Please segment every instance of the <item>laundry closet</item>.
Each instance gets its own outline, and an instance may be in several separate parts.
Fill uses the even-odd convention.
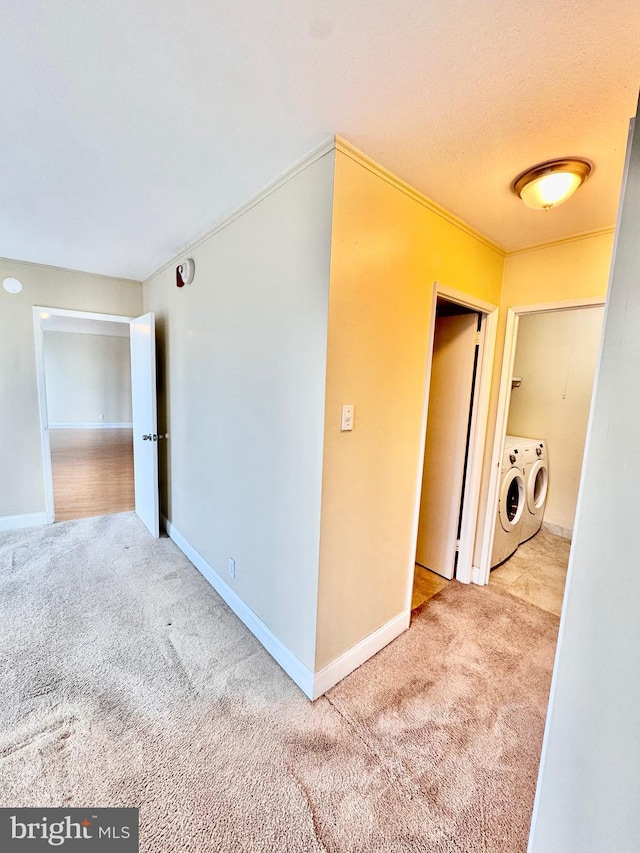
[[[490,582],[502,583],[529,600],[538,587],[543,598],[548,592],[544,586],[559,586],[559,579],[551,573],[544,574],[544,554],[559,565],[566,562],[573,530],[593,385],[598,356],[604,308],[599,306],[523,314],[519,317],[506,436],[501,464],[501,475],[492,554]],[[558,588],[556,598],[549,608],[559,612],[563,590]]]

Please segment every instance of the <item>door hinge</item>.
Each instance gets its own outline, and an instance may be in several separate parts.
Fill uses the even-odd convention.
[[[479,346],[481,342],[481,332],[479,331],[476,332],[476,336],[475,345],[478,346]]]
[[[460,551],[460,539],[457,539],[456,542],[455,551],[458,552]]]

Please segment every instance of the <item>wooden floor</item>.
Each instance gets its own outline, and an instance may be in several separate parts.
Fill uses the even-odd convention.
[[[417,564],[415,566],[414,582],[412,595],[411,610],[415,609],[431,598],[447,585],[450,582],[446,579]]]
[[[133,441],[131,429],[51,429],[49,433],[51,449],[55,515],[55,521],[61,521],[134,510]]]

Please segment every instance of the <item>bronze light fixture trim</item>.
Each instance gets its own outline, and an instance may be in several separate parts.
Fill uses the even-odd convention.
[[[581,158],[563,158],[543,162],[528,169],[519,175],[512,183],[512,190],[525,204],[533,209],[548,209],[564,202],[587,180],[593,169],[592,164]]]

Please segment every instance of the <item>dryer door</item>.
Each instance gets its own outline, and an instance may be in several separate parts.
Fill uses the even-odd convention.
[[[521,519],[525,502],[525,489],[523,477],[520,470],[514,467],[507,471],[503,478],[498,510],[501,525],[505,531],[512,532],[516,529]]]
[[[543,460],[538,459],[531,467],[527,475],[527,504],[529,511],[533,514],[539,513],[544,507],[547,495],[548,485],[548,470],[546,464]]]

